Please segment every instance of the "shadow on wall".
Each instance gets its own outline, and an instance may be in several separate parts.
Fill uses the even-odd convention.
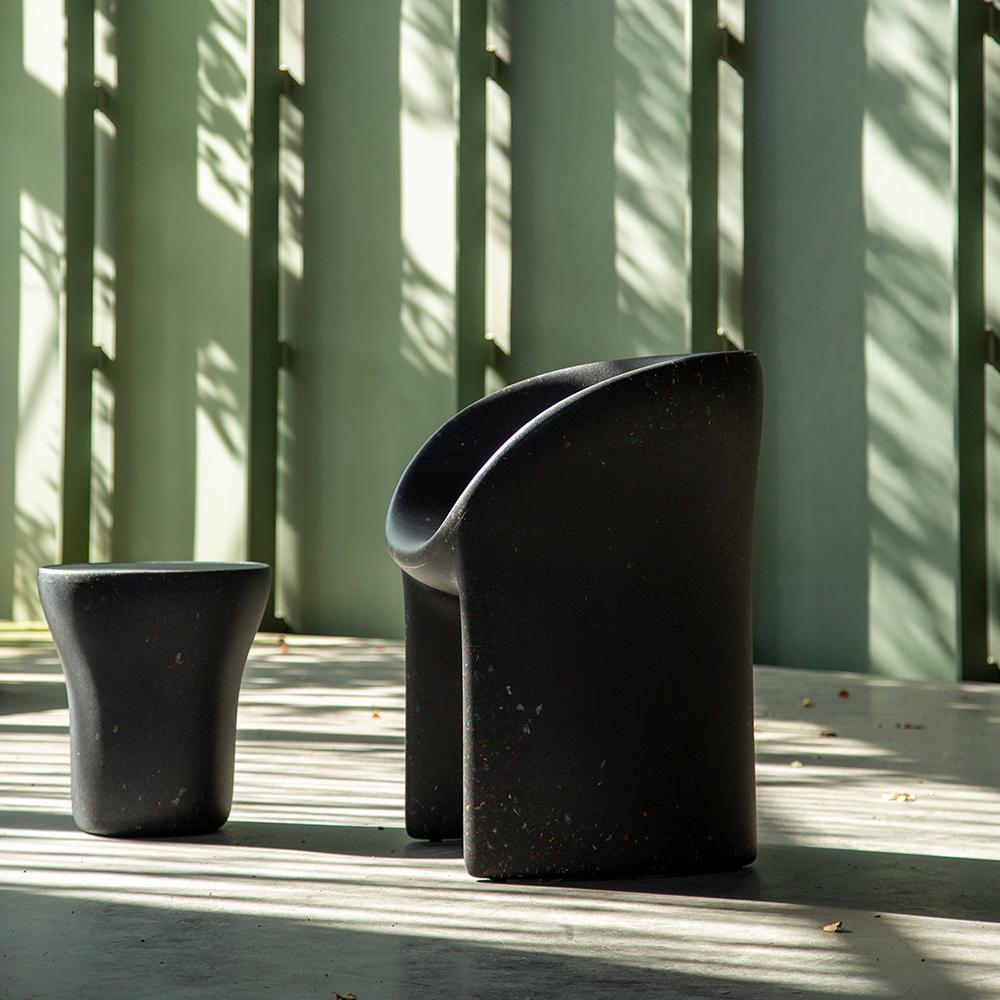
[[[950,201],[951,60],[948,5],[872,4],[868,17],[865,142],[866,170],[866,346],[868,434],[868,488],[870,527],[870,661],[872,671],[903,677],[956,678],[956,583],[958,576],[955,518],[953,349],[951,335],[953,213]]]
[[[746,23],[746,216],[745,305],[747,344],[760,355],[765,378],[765,404],[755,532],[755,659],[760,663],[865,670],[868,660],[868,562],[869,540],[866,475],[865,242],[862,166],[862,136],[865,102],[864,2],[838,4],[834,13],[820,0],[748,5]],[[825,25],[823,45],[806,46],[819,18]]]
[[[249,97],[249,29],[246,4],[231,0],[199,0],[204,16],[199,35],[198,111],[199,199],[202,208],[226,224],[225,234],[234,233],[246,243],[249,233],[250,174]],[[230,464],[231,481],[235,486],[245,474],[248,415],[249,350],[246,341],[249,316],[243,303],[236,309],[232,298],[228,304],[244,321],[235,337],[217,329],[198,346],[198,388],[199,444],[204,437],[217,459]],[[245,277],[234,271],[231,275],[233,299],[250,297]],[[241,555],[244,543],[241,533],[229,530],[228,548]],[[199,549],[210,545],[213,531],[199,531]],[[211,466],[207,463],[199,465],[200,476]],[[238,261],[248,265],[247,249]],[[225,523],[216,523],[215,530],[225,531]]]
[[[444,0],[407,0],[401,5],[400,68],[401,126],[401,172],[402,298],[399,354],[406,363],[408,372],[423,379],[422,393],[440,394],[442,400],[428,409],[435,419],[450,416],[455,364],[455,266],[456,249],[454,204],[456,176],[453,160],[457,131],[454,122],[455,42],[452,5]]]
[[[454,258],[455,252],[453,204],[455,175],[450,163],[434,162],[436,140],[452,131],[455,47],[452,5],[441,0],[432,2],[408,0],[399,6],[400,22],[401,205],[400,224],[402,244],[400,335],[399,354],[411,374],[425,380],[420,392],[450,393],[455,363]],[[430,202],[430,214],[423,205]]]
[[[24,170],[23,155],[28,143],[16,143],[0,159],[0,348],[6,363],[0,367],[0,617],[11,618],[13,606],[13,567],[16,555],[15,516],[15,473],[18,401],[17,380],[20,358],[20,187]],[[0,93],[6,96],[25,88],[21,66],[22,11],[20,5],[6,4],[0,7]],[[21,122],[13,116],[20,113],[24,103],[20,98],[0,103],[0,125],[6,135],[14,134]],[[55,98],[38,92],[35,103],[43,106]]]
[[[37,566],[56,561],[62,426],[60,370],[58,365],[62,266],[63,228],[61,218],[38,205],[30,196],[22,198],[21,241],[21,347],[18,380],[17,438],[14,533],[15,540],[13,617],[41,618],[36,588]]]
[[[684,351],[684,319],[686,295],[684,218],[687,195],[687,87],[682,4],[657,0],[589,5],[570,14],[558,3],[511,5],[511,348],[510,378],[517,379],[585,360]],[[559,64],[552,63],[552,52],[560,52]]]
[[[399,437],[422,424],[423,380],[399,363],[403,260],[401,229],[400,115],[400,3],[369,4],[307,4],[305,10],[305,50],[306,78],[303,144],[305,171],[301,238],[303,251],[301,327],[297,330],[295,377],[289,380],[283,443],[282,515],[291,526],[278,559],[296,566],[295,582],[287,588],[284,614],[295,630],[398,632],[398,585],[382,542],[385,504],[403,462]],[[365,115],[356,114],[363,99]]]
[[[55,561],[59,494],[61,414],[58,350],[63,245],[61,140],[63,108],[61,94],[63,68],[60,31],[51,32],[52,11],[43,6],[11,3],[0,6],[0,45],[4,53],[0,73],[0,119],[6,135],[14,137],[0,158],[0,343],[4,359],[0,373],[0,617],[40,617],[33,576],[38,563]]]
[[[768,383],[756,542],[757,659],[761,662],[880,672],[902,677],[955,679],[955,599],[956,561],[951,324],[951,232],[949,152],[950,39],[947,6],[857,0],[837,6],[834,18],[819,0],[751,6],[748,12],[747,163],[747,310],[750,344],[760,352]],[[822,47],[801,46],[819,17],[827,26]]]
[[[450,413],[454,367],[453,78],[454,40],[450,4],[406,2],[363,9],[307,8],[308,83],[306,116],[303,320],[282,435],[283,558],[297,570],[287,574],[285,615],[297,627],[397,634],[401,625],[397,574],[385,560],[382,536],[385,503],[403,467],[420,444]],[[512,379],[585,359],[683,350],[686,141],[682,4],[645,0],[634,4],[590,4],[570,17],[559,4],[513,4],[510,11],[512,136],[491,132],[491,153],[502,165],[511,158],[513,221],[503,178],[490,177],[491,226],[512,262]],[[351,111],[363,98],[366,111],[363,121]],[[323,117],[323,135],[309,125]]]
[[[683,4],[661,0],[633,0],[615,3],[614,173],[615,259],[617,313],[616,344],[606,344],[604,356],[664,354],[685,351],[685,305],[687,298],[685,251],[685,213],[687,201],[688,146],[686,57]]]
[[[150,5],[119,5],[116,35],[120,72],[117,160],[120,212],[113,241],[118,255],[118,290],[113,521],[113,542],[116,558],[237,558],[243,555],[247,387],[248,211],[247,64],[245,10],[234,0],[189,0],[181,11]]]
[[[615,269],[615,209],[614,128],[616,79],[615,10],[611,4],[589,4],[570,14],[564,5],[514,3],[511,12],[511,258],[511,381],[604,356],[617,331],[617,285]],[[553,64],[552,53],[560,53],[559,64]]]

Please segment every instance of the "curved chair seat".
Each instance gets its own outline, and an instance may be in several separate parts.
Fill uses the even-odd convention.
[[[469,873],[490,878],[593,876],[720,870],[748,864],[756,852],[753,756],[750,600],[750,539],[760,422],[760,372],[752,353],[733,352],[620,360],[574,367],[518,383],[472,404],[437,430],[406,468],[390,504],[386,540],[403,573],[406,626],[406,823],[411,837],[431,839],[462,836]]]

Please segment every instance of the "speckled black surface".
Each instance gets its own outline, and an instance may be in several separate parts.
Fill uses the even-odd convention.
[[[50,566],[38,570],[39,592],[67,681],[70,714],[72,806],[75,823],[85,832],[111,836],[177,836],[213,831],[227,821],[232,801],[237,698],[247,655],[263,612],[270,585],[270,568],[259,563],[135,563]]]
[[[407,828],[414,837],[463,836],[469,873],[488,878],[606,876],[718,871],[747,865],[757,853],[752,720],[750,543],[761,414],[761,380],[758,359],[746,351],[610,362],[568,369],[512,386],[462,411],[433,436],[406,469],[390,505],[386,531],[390,552],[404,571],[407,638]],[[453,815],[460,795],[464,818]]]

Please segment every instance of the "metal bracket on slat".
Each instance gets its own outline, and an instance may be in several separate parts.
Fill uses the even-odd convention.
[[[502,372],[506,363],[509,361],[509,353],[495,340],[487,336],[487,364],[495,370]]]
[[[304,85],[291,72],[288,66],[283,64],[278,69],[281,91],[281,95],[288,99],[293,106],[302,112],[302,93]]]
[[[486,74],[488,79],[492,80],[506,92],[509,92],[509,76],[510,64],[501,57],[493,46],[488,46],[486,50],[487,66]]]
[[[716,335],[723,341],[723,351],[742,351],[743,347],[731,338],[727,330],[723,326],[716,329]]]
[[[108,85],[99,79],[93,81],[94,93],[94,108],[98,111],[114,125],[117,126],[117,115],[118,107],[116,94]]]
[[[744,70],[744,56],[745,46],[743,41],[736,37],[725,22],[720,22],[718,26],[719,42],[719,58],[742,77]]]
[[[999,372],[1000,370],[1000,334],[995,327],[987,326],[984,330],[987,339],[986,344],[986,363],[990,365]]]
[[[114,364],[114,360],[98,345],[93,345],[92,350],[92,366],[94,370],[99,371],[110,379]]]
[[[1000,42],[1000,9],[993,0],[984,0],[986,7],[986,19],[984,29],[985,35],[991,38],[996,42]]]

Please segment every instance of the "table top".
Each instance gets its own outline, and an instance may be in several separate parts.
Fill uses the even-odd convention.
[[[191,574],[254,571],[265,570],[269,568],[266,564],[257,562],[206,562],[184,561],[151,561],[147,562],[122,562],[59,564],[43,566],[39,570],[40,574],[87,576],[135,574],[173,574],[184,573]]]

